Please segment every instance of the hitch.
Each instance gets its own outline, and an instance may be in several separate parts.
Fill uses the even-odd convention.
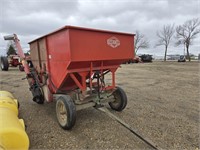
[[[105,107],[98,107],[100,108],[95,108],[98,110],[106,114],[112,119],[116,121],[122,125],[124,127],[129,130],[129,131],[140,139],[151,147],[156,150],[160,150],[163,148],[161,148],[156,144],[151,141],[151,140],[146,137],[141,133],[140,133],[135,129],[134,129],[128,124],[123,121],[123,120],[116,116],[112,113]]]

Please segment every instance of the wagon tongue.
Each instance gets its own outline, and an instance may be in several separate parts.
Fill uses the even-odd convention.
[[[105,107],[97,107],[97,111],[98,110],[106,114],[111,118],[119,123],[124,127],[129,130],[129,131],[135,135],[143,141],[154,149],[156,150],[160,150],[163,148],[160,148],[154,143],[149,139],[147,138],[136,130],[137,129],[134,129],[129,125],[119,118],[112,113]]]

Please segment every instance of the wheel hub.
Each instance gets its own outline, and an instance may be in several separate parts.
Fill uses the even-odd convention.
[[[64,103],[61,101],[59,101],[57,107],[57,114],[59,122],[64,125],[65,123],[66,125],[67,119],[67,113]]]

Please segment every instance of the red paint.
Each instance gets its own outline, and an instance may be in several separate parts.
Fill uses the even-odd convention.
[[[92,88],[93,84],[86,85],[86,79],[89,79],[91,82],[91,76],[94,72],[98,70],[102,73],[107,70],[110,70],[112,73],[112,86],[108,87],[108,89],[115,88],[115,73],[120,64],[127,60],[133,58],[134,54],[134,34],[130,34],[117,32],[100,30],[70,26],[66,26],[56,31],[39,38],[29,43],[32,48],[31,53],[37,50],[35,48],[33,45],[41,40],[45,40],[46,54],[46,58],[41,58],[41,60],[47,60],[43,62],[47,65],[46,70],[51,80],[49,83],[49,88],[52,93],[56,93],[58,89],[61,90],[70,90],[75,87],[79,87],[82,91],[86,90],[87,85]],[[32,62],[36,68],[40,68],[40,67],[37,63],[37,56],[35,61]],[[41,68],[43,70],[45,68]],[[41,57],[43,56],[40,54]]]

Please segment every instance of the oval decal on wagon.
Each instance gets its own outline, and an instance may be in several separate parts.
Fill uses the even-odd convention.
[[[115,48],[119,46],[120,46],[120,42],[119,39],[115,38],[117,37],[112,37],[108,39],[107,40],[107,44],[113,48]]]

